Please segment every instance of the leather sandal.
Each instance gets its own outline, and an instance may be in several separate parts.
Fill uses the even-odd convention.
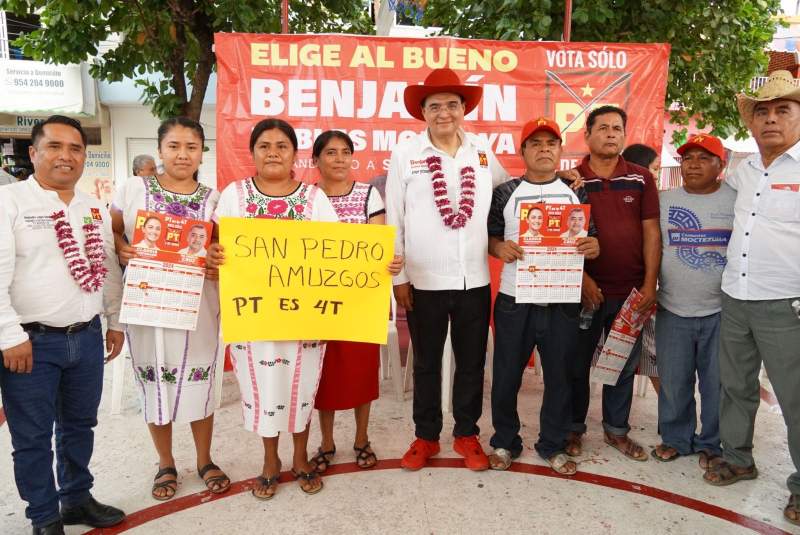
[[[785,519],[792,524],[800,526],[800,494],[791,494],[788,503],[783,512]]]
[[[512,463],[513,456],[511,452],[503,448],[495,448],[488,458],[489,460],[489,468],[493,470],[502,471],[508,470]]]
[[[357,453],[356,460],[358,467],[362,469],[370,469],[377,465],[378,460],[376,454],[371,449],[369,440],[367,441],[363,447],[353,446],[354,451]]]
[[[153,498],[159,501],[165,501],[174,497],[177,491],[178,483],[177,478],[178,474],[175,467],[166,467],[159,470],[155,476],[153,485],[151,490],[151,494]],[[160,482],[154,482],[165,475],[171,475],[175,478],[165,480]],[[156,494],[156,491],[163,488],[168,490],[165,495],[160,495]]]
[[[756,479],[758,475],[758,470],[754,464],[748,468],[743,469],[724,461],[722,461],[717,464],[710,467],[702,477],[708,483],[714,486],[725,486],[730,485],[739,481]],[[716,479],[711,478],[716,475]]]
[[[565,448],[565,452],[568,456],[573,457],[579,457],[582,453],[582,433],[570,432],[568,436],[567,443]]]
[[[323,451],[321,447],[319,447],[316,454],[309,461],[314,471],[321,474],[327,471],[336,453],[336,448],[335,445],[330,451]]]
[[[198,470],[198,474],[203,481],[210,492],[214,494],[221,494],[227,492],[230,488],[231,482],[228,476],[223,471],[222,475],[206,478],[204,477],[209,471],[214,470],[222,471],[218,466],[213,463],[209,463]]]
[[[704,470],[708,470],[712,468],[722,460],[722,456],[714,453],[711,450],[705,449],[698,452],[699,457],[698,464],[700,468]]]
[[[606,444],[612,447],[630,459],[643,462],[648,460],[648,455],[641,446],[626,435],[623,436],[625,442],[620,442],[616,440],[617,437],[606,432],[604,432],[604,440]]]
[[[569,476],[577,473],[577,463],[569,458],[565,453],[558,453],[545,460],[555,472],[561,475],[565,475]],[[568,463],[575,465],[574,468],[567,467]]]

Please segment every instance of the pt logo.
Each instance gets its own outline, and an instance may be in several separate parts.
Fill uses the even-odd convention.
[[[568,134],[578,132],[584,127],[586,115],[594,108],[606,104],[617,105],[618,100],[626,101],[630,91],[630,83],[633,73],[617,71],[596,71],[578,74],[568,73],[559,73],[549,70],[545,70],[547,84],[546,109],[552,107],[554,114],[555,121],[559,124],[566,143]],[[615,90],[625,88],[625,95],[617,95]]]

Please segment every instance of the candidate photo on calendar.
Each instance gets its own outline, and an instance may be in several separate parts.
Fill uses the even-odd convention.
[[[137,257],[172,263],[184,264],[204,267],[208,247],[211,241],[211,223],[168,214],[150,212],[138,210],[133,236],[133,246],[138,248]]]
[[[574,246],[579,238],[587,237],[588,233],[590,209],[590,205],[574,204],[521,203],[519,211],[519,245],[524,247],[537,246],[547,247]]]

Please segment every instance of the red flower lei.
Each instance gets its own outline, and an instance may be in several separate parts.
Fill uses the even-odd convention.
[[[463,228],[473,215],[475,190],[475,173],[473,168],[469,166],[462,168],[460,172],[460,184],[461,196],[459,202],[458,212],[455,214],[447,194],[447,186],[441,164],[441,158],[437,156],[431,156],[426,159],[427,166],[431,174],[435,204],[445,225],[450,228],[455,229]]]
[[[103,240],[100,234],[99,227],[95,224],[87,224],[82,227],[86,238],[84,248],[88,262],[81,255],[78,243],[74,237],[72,228],[63,211],[52,213],[51,217],[55,222],[55,230],[58,240],[58,244],[62,251],[69,270],[74,280],[78,283],[82,290],[90,293],[98,291],[103,285],[107,271],[104,265],[106,257]]]

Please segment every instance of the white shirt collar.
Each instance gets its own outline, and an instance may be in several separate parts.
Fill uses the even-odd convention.
[[[437,151],[442,152],[441,150],[433,145],[430,135],[429,128],[427,128],[419,135],[420,149],[422,150],[429,149]],[[466,133],[463,129],[459,129],[458,134],[461,140],[461,147],[468,147],[471,143]]]
[[[791,157],[796,162],[800,162],[800,140],[776,158],[773,162],[774,163],[785,156]],[[765,170],[760,152],[752,153],[748,158],[748,162],[754,167],[760,170]]]

